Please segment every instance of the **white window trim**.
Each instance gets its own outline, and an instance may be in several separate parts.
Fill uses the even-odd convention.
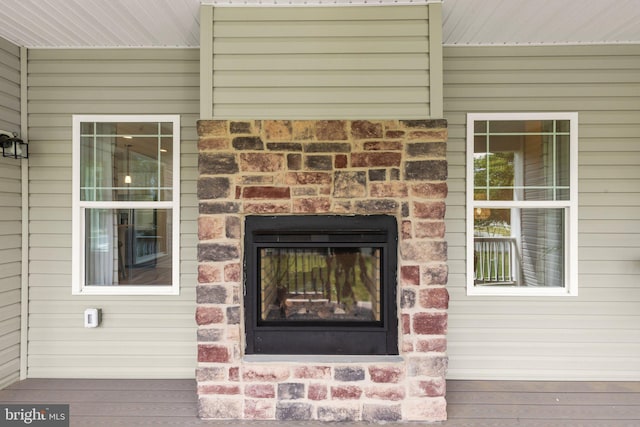
[[[466,265],[467,296],[578,296],[578,112],[561,112],[559,113],[468,113],[466,125]],[[488,121],[504,120],[570,120],[570,197],[568,201],[527,201],[526,203],[510,201],[474,201],[474,171],[473,167],[474,143],[474,121]],[[565,238],[565,287],[549,288],[475,286],[473,282],[474,272],[474,208],[479,207],[525,207],[538,208],[558,207],[565,208],[565,220],[567,224]]]
[[[72,251],[72,295],[179,295],[180,263],[180,115],[74,115],[72,129]],[[84,208],[114,208],[123,207],[123,202],[97,202],[80,200],[80,125],[84,122],[173,122],[173,189],[171,201],[148,202],[124,202],[128,208],[168,208],[172,210],[172,285],[116,286],[84,286],[84,216],[80,214]]]

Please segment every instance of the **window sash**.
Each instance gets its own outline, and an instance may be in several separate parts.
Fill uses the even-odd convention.
[[[72,294],[107,295],[179,295],[180,234],[180,117],[176,115],[74,115],[73,120],[73,182],[72,197],[73,209],[72,213],[73,229],[72,244],[73,248],[72,267]],[[169,172],[172,174],[170,179],[172,196],[171,200],[151,201],[108,200],[102,201],[82,200],[81,177],[82,170],[81,157],[81,133],[82,125],[89,122],[94,123],[93,130],[99,123],[128,123],[137,122],[155,125],[160,124],[158,132],[163,137],[172,137],[172,149]],[[150,209],[165,210],[171,217],[171,262],[172,276],[170,285],[148,285],[98,286],[85,284],[85,251],[87,243],[85,213],[89,209],[109,209],[116,210],[129,209],[133,210]],[[172,133],[166,134],[166,122],[173,126]]]
[[[577,295],[577,158],[578,154],[577,145],[577,113],[469,113],[467,117],[467,164],[466,202],[467,266],[467,295],[544,296],[554,296]],[[505,122],[518,120],[524,121],[533,120],[564,120],[569,122],[569,132],[561,132],[564,136],[569,135],[569,180],[567,200],[474,200],[475,182],[474,153],[475,152],[476,122],[484,122],[484,131],[479,134],[491,134],[489,123],[498,121]],[[474,234],[475,227],[474,212],[477,208],[482,209],[527,209],[531,208],[544,209],[564,209],[564,287],[496,286],[475,285],[474,280],[475,269],[474,262],[475,241]],[[521,136],[522,131],[513,133]],[[559,185],[556,189],[566,187]],[[513,187],[521,188],[520,184]],[[521,234],[519,230],[515,233]]]

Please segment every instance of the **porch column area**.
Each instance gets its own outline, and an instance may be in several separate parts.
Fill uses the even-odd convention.
[[[448,297],[446,286],[448,273],[444,218],[447,191],[446,120],[203,120],[198,123],[199,145],[198,285],[197,289],[198,359],[197,377],[200,417],[206,419],[318,420],[327,421],[440,421],[446,419],[445,376],[447,367],[446,344]],[[247,361],[244,352],[244,338],[242,246],[245,215],[359,215],[382,214],[395,216],[399,225],[398,284],[399,356],[337,357],[271,358],[267,361]]]

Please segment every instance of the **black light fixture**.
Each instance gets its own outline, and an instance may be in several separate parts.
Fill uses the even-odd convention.
[[[21,139],[17,137],[17,133],[0,130],[0,146],[2,146],[2,153],[3,157],[7,157],[17,159],[28,158],[28,144]]]

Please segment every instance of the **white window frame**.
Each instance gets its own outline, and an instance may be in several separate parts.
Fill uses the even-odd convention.
[[[466,267],[467,295],[472,296],[578,296],[578,112],[559,112],[557,113],[467,113],[466,147]],[[565,201],[486,201],[474,200],[474,125],[476,121],[502,121],[505,120],[570,120],[569,200]],[[565,213],[565,287],[493,286],[475,286],[474,281],[474,212],[475,208],[563,208]]]
[[[72,136],[72,225],[72,295],[179,295],[180,261],[180,115],[73,115]],[[121,201],[80,201],[81,167],[80,166],[81,126],[85,122],[173,122],[173,160],[172,201],[137,202]],[[168,285],[143,285],[105,286],[85,285],[85,227],[83,211],[88,208],[124,209],[171,209],[172,221],[172,283]]]

